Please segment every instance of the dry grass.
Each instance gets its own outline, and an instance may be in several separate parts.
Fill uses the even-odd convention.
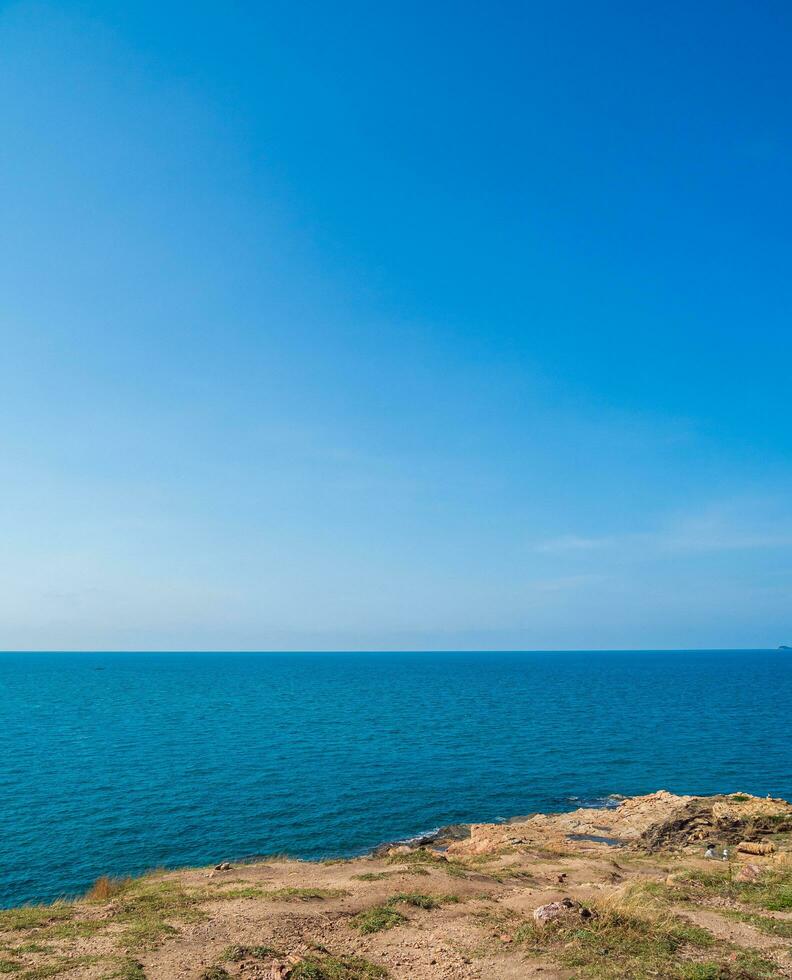
[[[131,884],[131,879],[127,878],[121,879],[112,878],[108,876],[103,876],[98,878],[91,888],[86,892],[85,899],[91,902],[106,902],[117,894],[121,892]]]
[[[784,857],[772,865],[767,866],[756,881],[737,881],[737,870],[730,864],[713,864],[712,869],[688,868],[676,873],[668,884],[655,883],[644,889],[667,901],[705,903],[714,899],[723,900],[772,911],[792,911],[792,863]]]
[[[637,980],[661,977],[670,978],[682,976],[680,959],[687,950],[692,955],[713,945],[713,937],[707,932],[637,900],[620,897],[598,903],[592,907],[593,917],[584,920],[575,912],[544,926],[528,921],[515,932],[515,940],[535,954],[551,952],[560,963],[573,969],[576,977],[600,980],[621,980],[626,977]]]

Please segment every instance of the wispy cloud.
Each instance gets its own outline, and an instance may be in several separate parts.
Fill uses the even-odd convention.
[[[596,552],[633,552],[639,550],[644,554],[683,553],[701,553],[723,551],[766,550],[792,547],[792,516],[774,514],[772,507],[758,505],[748,506],[744,503],[714,504],[694,514],[672,517],[653,530],[634,531],[598,536],[570,533],[539,542],[534,547],[534,551],[542,554],[563,556]]]
[[[616,539],[612,538],[604,538],[586,537],[572,534],[568,534],[536,544],[535,550],[540,553],[557,554],[592,551],[607,547]]]

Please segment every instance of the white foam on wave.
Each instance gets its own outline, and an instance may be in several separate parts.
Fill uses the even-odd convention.
[[[622,795],[616,793],[598,797],[587,797],[571,796],[567,797],[568,801],[581,808],[602,809],[615,809],[626,798]]]

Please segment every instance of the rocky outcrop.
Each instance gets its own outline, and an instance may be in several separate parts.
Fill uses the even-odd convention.
[[[690,799],[668,817],[649,826],[640,837],[640,844],[647,850],[673,849],[707,842],[711,839],[721,844],[731,845],[756,841],[771,834],[792,829],[792,806],[783,800],[753,797],[747,794],[734,794],[729,796],[697,797]]]
[[[625,799],[612,809],[584,808],[562,814],[542,814],[508,824],[473,824],[468,839],[452,842],[447,849],[449,854],[473,854],[490,853],[504,847],[537,848],[600,849],[615,845],[646,851],[673,850],[713,843],[723,846],[760,842],[771,834],[792,830],[792,805],[783,800],[755,797],[748,794],[709,796],[682,796],[660,791],[652,794]],[[767,853],[762,850],[745,853]]]
[[[737,844],[737,851],[743,853],[754,855],[766,856],[775,852],[776,848],[774,843],[770,841],[743,841]]]

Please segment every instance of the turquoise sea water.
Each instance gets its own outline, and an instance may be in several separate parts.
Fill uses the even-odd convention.
[[[81,892],[100,874],[127,875],[154,867],[198,864],[282,851],[309,858],[359,853],[387,840],[406,838],[448,823],[491,820],[534,811],[569,809],[616,793],[628,795],[664,788],[679,792],[743,791],[792,797],[792,654],[771,651],[699,652],[360,654],[34,654],[0,654],[0,907]]]

